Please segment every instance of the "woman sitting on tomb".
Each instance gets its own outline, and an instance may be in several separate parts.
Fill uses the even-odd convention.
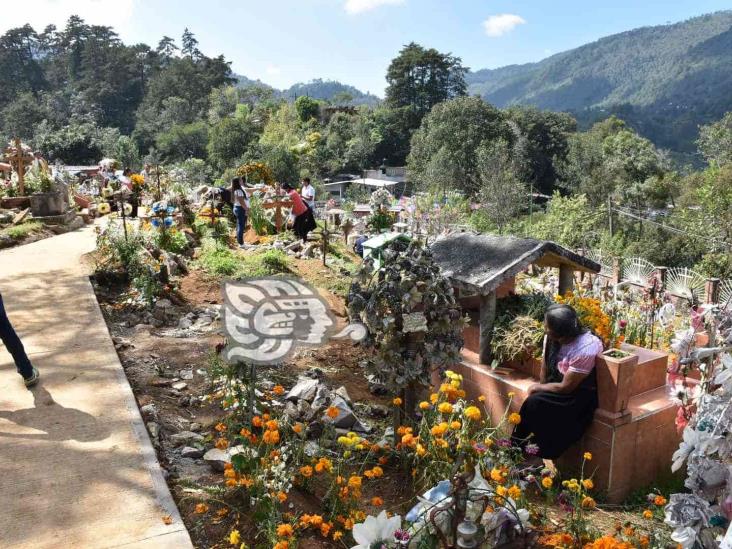
[[[541,373],[541,382],[530,387],[528,396],[520,410],[521,421],[514,430],[512,437],[515,444],[525,446],[531,442],[539,447],[539,457],[546,459],[556,459],[570,446],[579,440],[591,423],[598,404],[595,364],[596,356],[604,350],[600,339],[582,327],[574,309],[567,305],[556,304],[549,307],[545,316],[545,329],[544,352]]]

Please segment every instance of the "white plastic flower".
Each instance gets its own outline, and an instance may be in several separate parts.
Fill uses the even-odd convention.
[[[387,515],[386,511],[382,511],[377,517],[372,516],[368,516],[363,523],[353,525],[352,535],[358,545],[353,546],[352,549],[369,549],[374,544],[378,542],[390,542],[394,541],[394,534],[401,526],[401,517],[397,515],[390,518]]]
[[[673,473],[679,470],[687,458],[701,442],[703,434],[693,428],[687,426],[683,432],[683,439],[679,447],[673,455],[672,458],[673,463],[671,469]]]
[[[680,527],[675,529],[671,535],[671,539],[675,542],[681,545],[682,549],[690,549],[694,544],[696,540],[697,535],[695,530],[691,527]]]

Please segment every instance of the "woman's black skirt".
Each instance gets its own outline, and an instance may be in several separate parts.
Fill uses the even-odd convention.
[[[540,457],[547,459],[556,459],[568,448],[579,440],[591,423],[598,405],[596,379],[596,374],[594,370],[572,394],[562,394],[551,392],[540,392],[530,395],[524,402],[520,410],[521,422],[516,427],[512,436],[514,444],[521,446],[531,443],[538,445]]]
[[[293,226],[293,230],[298,237],[305,239],[308,233],[316,228],[317,226],[312,210],[308,207],[306,211],[295,218]]]

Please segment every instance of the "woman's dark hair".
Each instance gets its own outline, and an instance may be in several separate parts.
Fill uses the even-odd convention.
[[[282,189],[286,190],[284,191],[289,191],[293,190],[293,186],[289,183],[283,183],[282,185]]]
[[[309,177],[305,177],[301,180],[306,184],[310,184],[311,183],[311,179]]]
[[[585,332],[580,323],[576,312],[571,306],[562,304],[554,304],[547,308],[545,319],[546,323],[554,336],[564,338],[574,338]]]
[[[231,181],[231,188],[232,192],[238,190],[242,189],[241,181],[241,177],[234,177]]]
[[[128,176],[132,174],[132,170],[130,168],[126,168],[125,170],[124,168],[123,174],[124,176]]]

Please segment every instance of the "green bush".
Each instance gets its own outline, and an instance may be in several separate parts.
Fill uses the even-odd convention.
[[[172,253],[181,254],[187,250],[188,246],[188,241],[184,232],[177,230],[169,230],[155,230],[152,239],[155,246],[159,248]]]
[[[35,232],[39,231],[43,228],[43,224],[38,221],[32,221],[5,228],[1,230],[0,233],[4,234],[15,240],[20,240]]]
[[[204,238],[201,253],[197,261],[198,266],[210,275],[218,277],[229,276],[234,276],[240,268],[241,264],[235,253],[224,244],[211,238]]]
[[[282,250],[272,249],[264,252],[251,254],[245,257],[242,262],[242,267],[239,275],[243,277],[259,277],[291,272],[289,268],[289,263],[287,255]]]

